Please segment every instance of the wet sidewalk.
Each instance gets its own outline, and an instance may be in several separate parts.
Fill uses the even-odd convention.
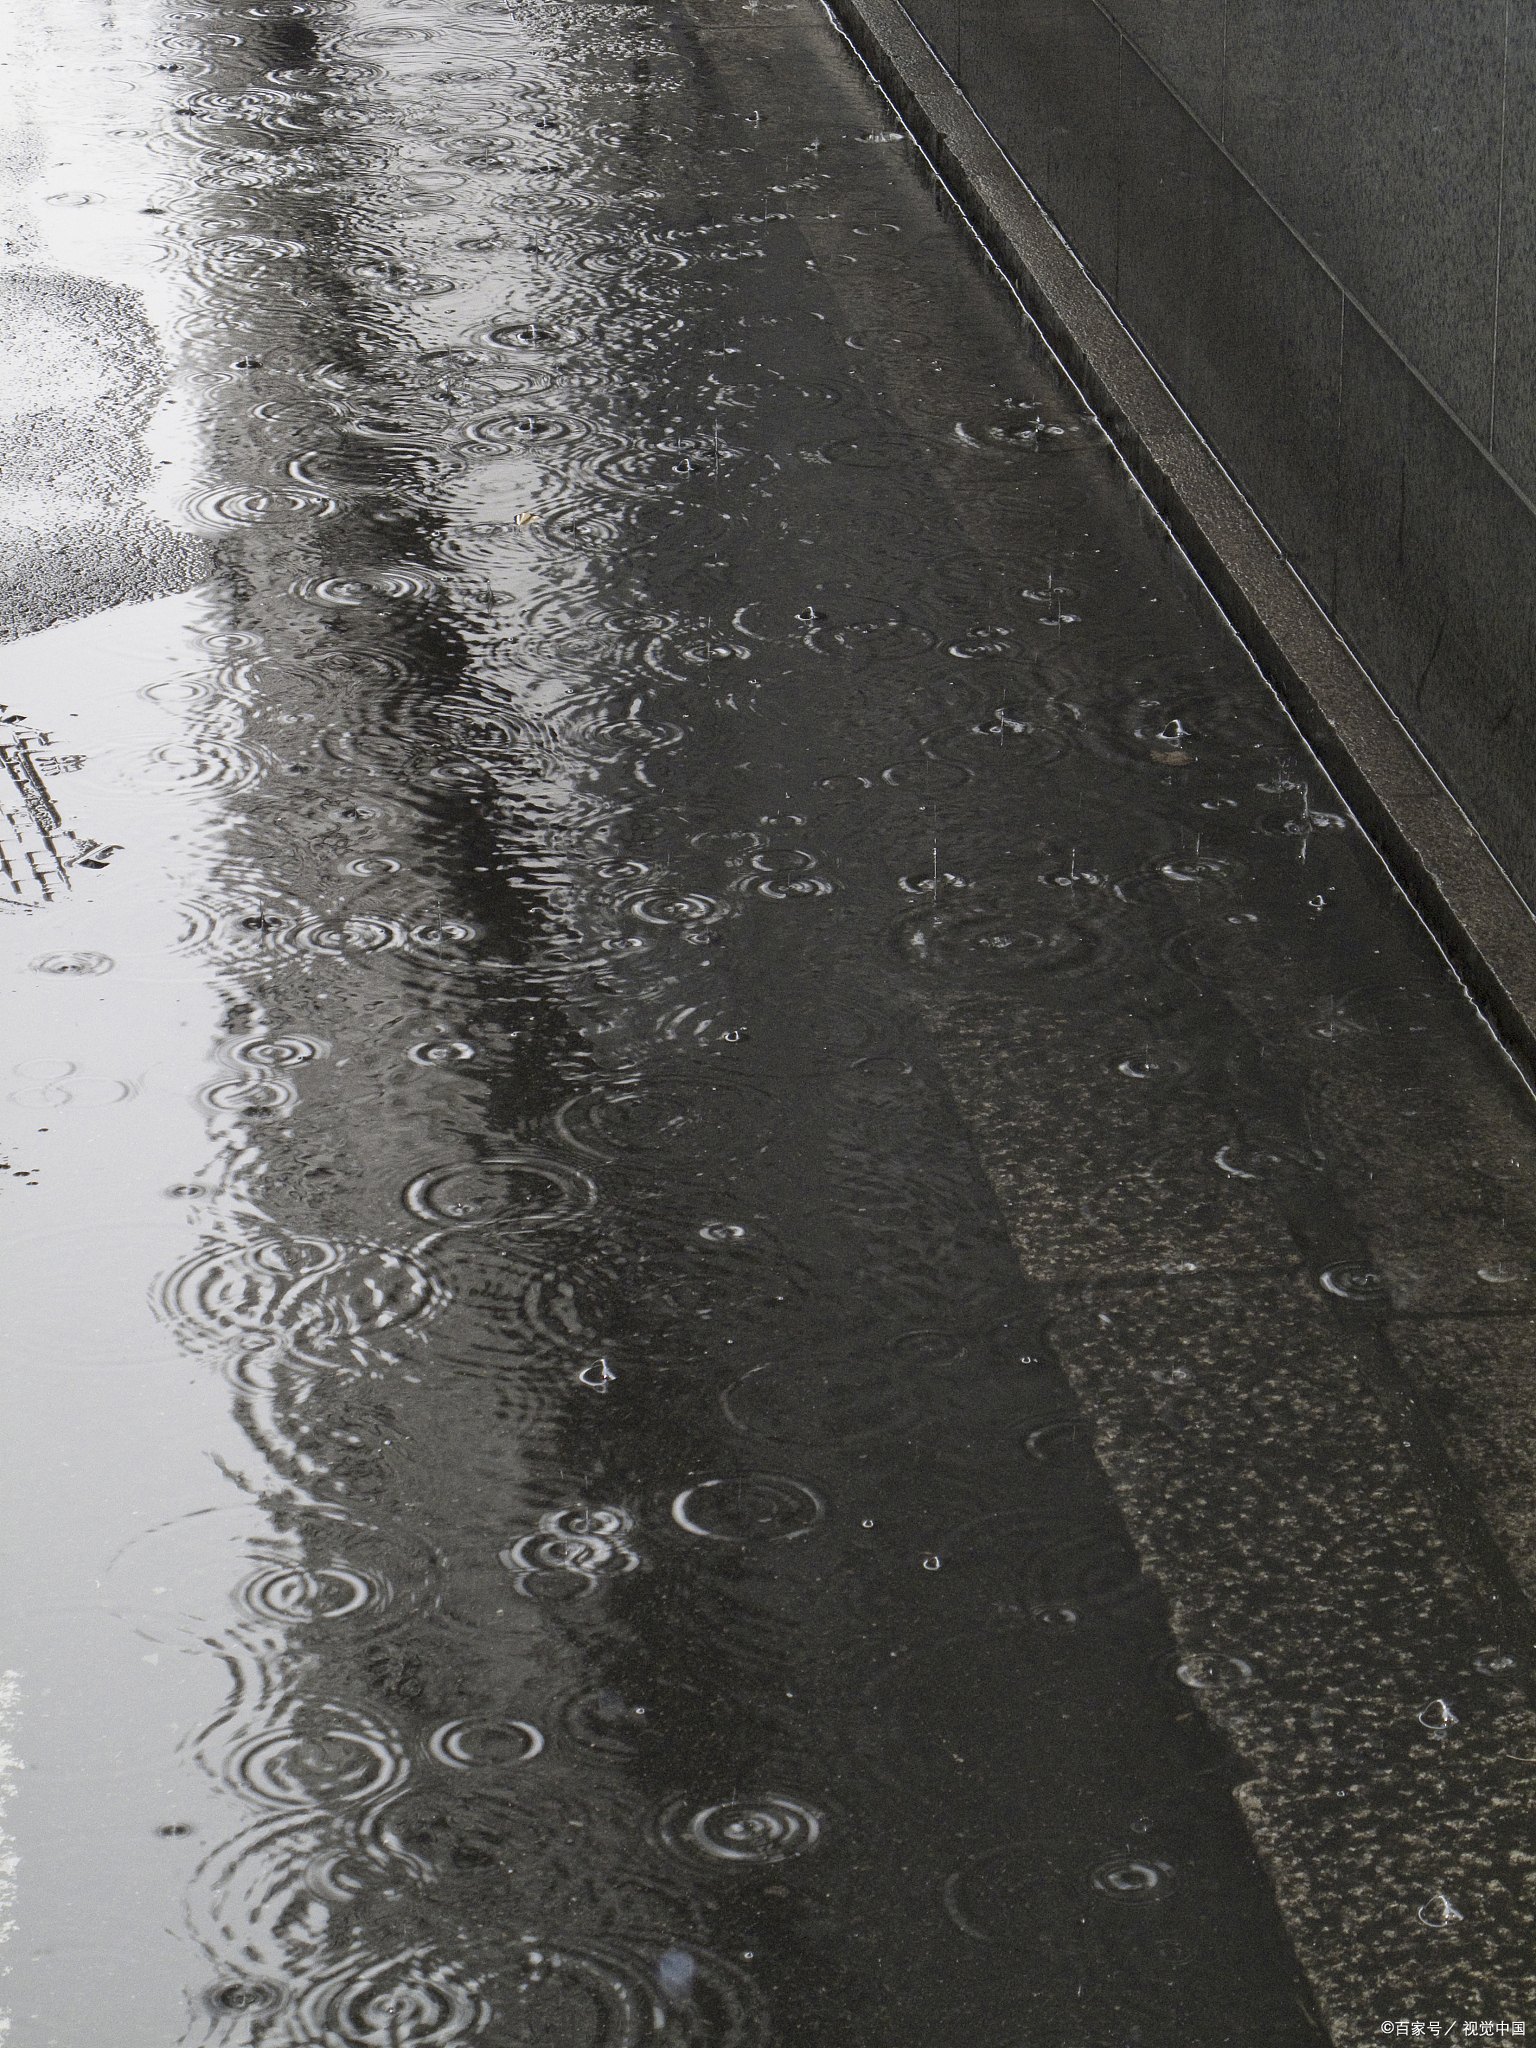
[[[13,566],[1,670],[4,802],[5,1701],[4,1997],[16,2046],[215,2044],[1109,2048],[1365,2041],[1396,2022],[1536,2024],[1531,1832],[1535,1241],[1529,1094],[822,11],[805,0],[605,5],[138,6],[105,26],[59,2],[31,24],[0,303],[30,350],[7,432],[62,453],[35,495],[92,581]],[[11,475],[4,522],[27,532],[32,485]]]

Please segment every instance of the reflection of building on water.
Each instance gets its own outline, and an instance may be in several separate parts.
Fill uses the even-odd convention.
[[[104,868],[116,847],[104,847],[90,839],[82,839],[65,827],[44,778],[73,772],[83,764],[83,755],[54,753],[49,736],[12,714],[0,719],[0,759],[4,772],[0,788],[0,901],[27,907],[49,902],[70,886],[68,870],[73,865]]]

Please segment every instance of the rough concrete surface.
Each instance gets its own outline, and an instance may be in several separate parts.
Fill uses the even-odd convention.
[[[137,294],[121,286],[37,267],[0,272],[0,636],[11,638],[108,607],[190,587],[208,575],[212,558],[206,543],[174,530],[147,512],[142,499],[151,468],[143,437],[165,382],[164,353]]]
[[[1456,1211],[1466,1157],[1499,1141],[1474,1075],[1451,1074],[1431,1093],[1416,1070],[1353,1056],[1379,1034],[1329,1028],[1282,1005],[1267,1031],[1276,1054],[1303,1067],[1318,1151],[1262,1131],[1242,1140],[1207,1113],[1198,1073],[1108,1087],[1124,1056],[1125,1020],[973,1000],[935,1012],[939,1046],[1008,1218],[1025,1272],[1054,1296],[1059,1357],[1080,1395],[1144,1563],[1164,1587],[1192,1688],[1253,1772],[1239,1796],[1337,2041],[1359,2042],[1402,2015],[1509,2018],[1536,2003],[1536,1869],[1527,1820],[1536,1784],[1536,1723],[1523,1682],[1530,1646],[1530,1605],[1487,1534],[1491,1524],[1534,1593],[1529,1484],[1536,1430],[1527,1317],[1503,1307],[1529,1280],[1491,1281],[1497,1208]],[[1431,1102],[1461,1140],[1446,1156],[1430,1123],[1404,1143],[1402,1110]],[[1357,1135],[1374,1130],[1377,1151],[1354,1151]]]

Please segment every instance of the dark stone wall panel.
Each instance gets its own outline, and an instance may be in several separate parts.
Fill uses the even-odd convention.
[[[1119,33],[1091,0],[961,0],[958,80],[989,129],[1067,237],[1099,286],[1113,297],[1118,243]]]
[[[1520,489],[1536,497],[1536,0],[1510,0],[1506,102],[1505,1],[1341,0],[1325,9],[1291,0],[911,0],[947,62],[945,6],[957,6],[956,80],[1532,904],[1536,904],[1536,514]]]
[[[1511,6],[1496,366],[1494,382],[1492,452],[1526,493],[1536,499],[1536,0],[1518,0]]]
[[[1122,205],[1127,226],[1120,253],[1118,309],[1321,603],[1333,601],[1341,293],[1155,75],[1128,49],[1123,63]]]
[[[1340,440],[1340,547],[1337,623],[1376,682],[1445,778],[1529,901],[1536,901],[1536,517],[1375,330],[1350,307],[1345,315]]]
[[[1217,139],[1222,131],[1226,0],[1184,0],[1184,4],[1170,4],[1170,0],[1105,0],[1105,10]]]
[[[905,9],[951,74],[957,71],[960,0],[911,0]]]
[[[1286,219],[1479,439],[1488,432],[1495,293],[1505,0],[1392,0],[1335,0],[1325,9],[1305,0],[1228,0],[1224,145]]]

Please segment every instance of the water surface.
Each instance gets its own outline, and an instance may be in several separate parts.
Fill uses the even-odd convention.
[[[215,547],[219,573],[195,590],[35,634],[0,657],[5,740],[8,1380],[16,1848],[6,1993],[17,2043],[760,2045],[1299,2043],[1319,2038],[1271,1896],[1229,1796],[1237,1775],[1128,1539],[940,1065],[931,1017],[969,996],[1122,1024],[1124,1086],[1212,1057],[1203,981],[1247,947],[1308,945],[1336,917],[1368,990],[1440,972],[1404,917],[1378,930],[1385,888],[1282,716],[1179,566],[819,12],[804,3],[165,5],[100,25],[61,16],[48,33],[82,80],[74,167],[38,175],[52,254],[142,288],[175,364],[152,434],[159,515]],[[1307,1171],[1306,1138],[1235,1056],[1224,1072],[1250,1152]]]

